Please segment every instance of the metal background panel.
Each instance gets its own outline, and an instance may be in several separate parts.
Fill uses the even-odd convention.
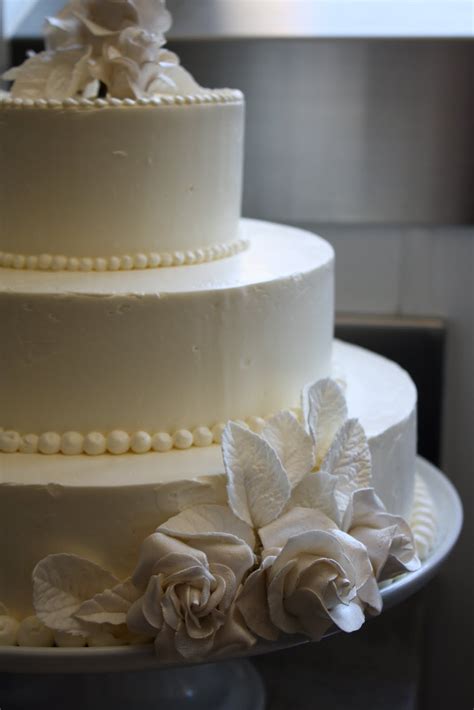
[[[247,102],[246,175],[244,194],[244,214],[284,222],[382,223],[465,223],[474,221],[474,80],[474,43],[447,41],[377,41],[269,40],[265,41],[199,42],[172,43],[182,60],[204,86],[235,86],[245,91]]]

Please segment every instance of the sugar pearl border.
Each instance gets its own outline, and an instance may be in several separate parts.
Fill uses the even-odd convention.
[[[69,257],[62,255],[53,255],[49,254],[33,255],[14,254],[0,251],[0,267],[21,270],[44,271],[80,271],[85,272],[94,271],[98,272],[139,270],[206,263],[226,258],[240,253],[248,248],[249,242],[243,239],[239,239],[235,241],[192,250],[181,250],[170,252],[160,252],[140,253],[106,257]]]
[[[44,99],[33,99],[13,98],[9,93],[4,97],[0,97],[0,108],[57,110],[80,109],[128,108],[145,107],[151,108],[177,106],[190,106],[216,104],[240,104],[244,102],[244,96],[241,91],[232,89],[219,89],[200,92],[196,94],[182,95],[162,95],[150,98],[138,99],[97,98],[93,99],[77,98],[69,98],[64,100]]]
[[[105,454],[120,455],[128,453],[141,454],[151,452],[166,452],[173,449],[184,450],[194,447],[202,448],[220,443],[226,422],[218,422],[213,427],[199,426],[192,430],[180,429],[172,433],[162,432],[151,433],[144,431],[138,431],[131,434],[121,430],[115,430],[105,434],[101,432],[91,432],[85,435],[74,431],[69,431],[62,434],[55,432],[45,432],[39,435],[31,434],[22,435],[16,431],[0,429],[0,452],[5,453],[41,454],[48,455],[62,454],[71,456],[85,454],[93,457]],[[265,425],[265,418],[252,416],[244,420],[237,420],[239,424],[257,433],[261,432]]]

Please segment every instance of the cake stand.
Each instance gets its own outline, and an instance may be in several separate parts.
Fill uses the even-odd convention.
[[[109,648],[30,648],[12,647],[0,648],[0,710],[23,710],[62,707],[67,700],[68,710],[109,710],[153,709],[168,710],[205,709],[222,710],[263,710],[265,701],[262,681],[251,663],[243,658],[220,661],[216,663],[174,667],[160,665],[153,653],[153,645]],[[418,571],[400,577],[382,589],[384,610],[400,603],[423,587],[436,573],[454,546],[461,530],[463,516],[461,503],[456,490],[443,473],[422,458],[418,458],[417,470],[426,485],[435,505],[438,525],[437,537],[433,551]],[[270,652],[307,642],[304,637],[287,637],[279,643],[260,643],[252,649],[252,655]]]

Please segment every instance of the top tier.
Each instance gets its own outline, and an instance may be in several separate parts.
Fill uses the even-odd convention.
[[[4,265],[24,264],[31,255],[47,255],[84,258],[103,257],[107,259],[142,253],[149,258],[154,252],[162,256],[167,252],[213,249],[215,259],[217,245],[237,243],[241,200],[244,109],[242,94],[233,90],[186,96],[169,96],[148,100],[67,100],[63,102],[4,99],[0,104],[0,252],[13,255]],[[51,262],[43,256],[43,269]]]
[[[71,0],[57,16],[46,21],[45,31],[46,51],[30,56],[24,64],[7,72],[4,78],[15,81],[10,94],[0,96],[0,267],[61,270],[137,268],[207,261],[236,252],[243,246],[238,237],[242,182],[244,103],[242,92],[229,90],[211,91],[200,87],[172,53],[163,48],[171,20],[163,0]]]

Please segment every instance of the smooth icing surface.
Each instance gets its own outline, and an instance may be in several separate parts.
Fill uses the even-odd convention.
[[[329,375],[333,326],[333,251],[325,241],[301,230],[244,219],[241,230],[251,247],[239,255],[207,264],[120,273],[31,272],[0,268],[0,317],[3,335],[0,345],[0,426],[25,436],[51,434],[45,446],[58,446],[58,435],[69,431],[81,434],[121,432],[174,433],[182,429],[190,431],[234,419],[262,416],[299,405],[299,394],[304,384]]]
[[[134,100],[84,104],[73,99],[71,104],[44,101],[44,105],[0,101],[0,152],[2,168],[0,179],[0,252],[23,257],[45,255],[88,259],[194,250],[237,241],[241,201],[244,121],[244,104],[241,92],[215,93],[216,101],[187,101],[185,97],[141,103]]]
[[[0,558],[3,573],[0,577],[0,599],[14,615],[21,618],[31,613],[31,572],[36,563],[47,554],[67,552],[84,556],[109,570],[121,579],[129,575],[135,563],[138,548],[145,537],[170,516],[197,503],[222,503],[225,499],[225,483],[220,446],[136,455],[89,457],[83,456],[0,454],[0,516],[10,534],[0,539]],[[358,417],[367,434],[373,459],[372,473],[375,489],[391,512],[410,517],[415,473],[416,391],[408,375],[395,364],[370,352],[336,341],[334,349],[338,370],[344,373],[349,416]],[[380,454],[383,450],[390,453],[385,460]],[[372,416],[377,407],[381,417]]]

